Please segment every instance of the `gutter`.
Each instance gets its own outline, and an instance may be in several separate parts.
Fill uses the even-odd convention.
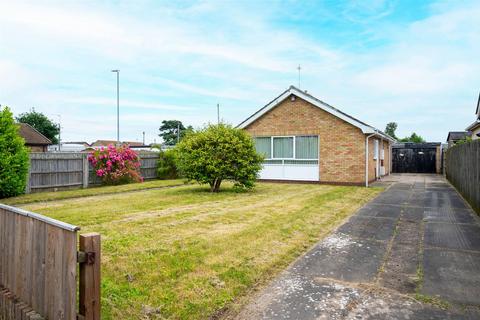
[[[366,137],[366,141],[365,143],[366,149],[365,158],[365,187],[367,187],[369,186],[368,181],[368,163],[369,145],[369,138],[376,135],[376,133],[373,133]]]

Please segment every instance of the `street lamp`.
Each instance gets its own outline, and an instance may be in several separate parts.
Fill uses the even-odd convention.
[[[111,72],[113,72],[117,74],[117,145],[120,145],[119,130],[119,74],[120,70],[116,69],[115,70],[111,70]]]

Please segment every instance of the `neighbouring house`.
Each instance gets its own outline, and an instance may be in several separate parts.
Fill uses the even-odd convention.
[[[48,146],[52,144],[51,140],[46,137],[41,133],[29,124],[23,123],[19,123],[19,133],[25,141],[25,145],[30,148],[30,152],[48,152]]]
[[[94,147],[92,148],[98,147],[96,148],[103,147],[107,147],[109,145],[116,145],[117,143],[117,141],[115,140],[97,140],[89,145],[91,146],[89,147]]]
[[[450,131],[447,136],[447,139],[448,147],[451,147],[460,141],[462,141],[472,136],[472,133],[468,131]]]
[[[472,133],[471,135],[472,139],[480,139],[480,93],[479,96],[477,103],[476,110],[476,118],[475,122],[474,122],[465,129],[466,130],[471,132]]]
[[[149,145],[145,145],[141,142],[135,141],[122,141],[121,144],[123,145],[127,145],[132,149],[136,150],[137,151],[152,151],[152,147]],[[98,149],[102,147],[106,147],[109,145],[117,145],[117,141],[115,140],[98,140],[94,142],[85,150],[89,150]]]
[[[89,149],[90,147],[87,143],[79,142],[62,142],[59,146],[59,144],[52,145],[48,147],[48,151],[53,152],[82,152]]]
[[[396,140],[386,134],[295,87],[292,86],[237,126],[246,130],[255,140],[257,151],[265,155],[265,160],[260,175],[260,179],[269,180],[281,180],[312,181],[324,183],[356,185],[365,185],[391,172],[391,146]]]
[[[97,140],[90,145],[90,147],[106,147],[109,145],[116,145],[118,141],[114,140]],[[142,142],[132,141],[122,141],[121,144],[124,145],[128,145],[131,147],[144,147],[144,145]]]

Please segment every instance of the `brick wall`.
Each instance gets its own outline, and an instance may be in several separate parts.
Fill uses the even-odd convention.
[[[320,167],[320,182],[365,184],[365,135],[356,127],[314,106],[297,96],[294,102],[289,98],[245,128],[252,136],[295,135],[319,135],[320,157],[319,161]],[[375,162],[371,160],[369,164],[369,175],[372,181],[375,177]],[[373,158],[373,143],[371,137],[370,142],[372,144],[369,148],[370,153],[369,160]]]

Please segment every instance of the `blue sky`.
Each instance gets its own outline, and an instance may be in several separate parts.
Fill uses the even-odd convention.
[[[111,69],[120,69],[121,123],[120,135],[122,140],[140,141],[145,130],[147,142],[159,141],[158,128],[162,120],[177,119],[197,127],[216,120],[216,104],[221,103],[221,119],[235,125],[293,84],[297,85],[297,64],[302,65],[301,88],[348,113],[382,130],[387,122],[395,121],[399,124],[398,135],[404,136],[414,131],[431,141],[444,141],[449,130],[462,130],[474,120],[474,113],[480,87],[480,1],[238,1],[90,1],[62,2],[40,1],[25,2],[0,0],[0,104],[10,106],[16,115],[33,107],[55,119],[61,114],[63,140],[116,139],[116,81]]]

